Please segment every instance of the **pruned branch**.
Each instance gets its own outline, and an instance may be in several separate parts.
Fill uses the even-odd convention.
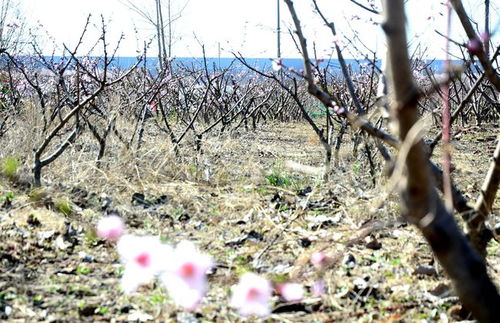
[[[348,111],[345,111],[337,115],[344,118],[355,128],[361,129],[370,135],[381,140],[386,144],[394,148],[399,149],[401,144],[398,140],[388,133],[374,126],[368,121]],[[308,92],[319,100],[326,108],[333,108],[334,104],[334,98],[319,88],[313,81],[311,76],[306,74],[304,78],[308,83]],[[454,196],[453,203],[455,209],[460,212],[465,212],[465,210],[470,210],[465,198],[455,186],[452,186],[452,193]],[[398,106],[411,102],[416,102],[422,94],[420,90],[413,86],[411,91],[405,94],[402,101]],[[306,42],[302,33],[300,22],[291,1],[285,0],[286,4],[290,3],[289,8],[292,17],[295,17],[297,34],[301,44]],[[437,183],[443,183],[443,175],[441,170],[429,160],[428,163],[433,170],[432,174],[435,176]],[[301,48],[306,54],[303,58],[305,66],[310,66],[310,62],[308,58],[307,47]],[[269,77],[273,77],[254,69],[252,69],[261,75]],[[313,127],[318,134],[319,129],[314,125]],[[437,187],[442,190],[444,189],[442,184]],[[306,119],[311,123],[308,119],[307,113],[305,113]],[[273,78],[278,82],[281,82],[275,77]]]
[[[493,322],[500,317],[500,296],[495,286],[488,276],[485,265],[466,239],[461,233],[451,214],[446,209],[434,189],[423,144],[421,140],[417,142],[409,142],[412,146],[405,161],[406,177],[402,182],[402,202],[405,209],[404,213],[410,222],[415,223],[429,243],[434,253],[446,272],[452,280],[460,299],[466,307],[480,322]],[[406,47],[407,43],[406,38],[404,10],[403,0],[384,0],[384,19],[383,28],[387,36],[388,41],[389,61],[391,71],[388,80],[391,97],[391,112],[398,125],[400,139],[404,142],[411,134],[418,119],[417,102],[409,102],[405,100],[414,87]]]
[[[479,86],[482,82],[485,76],[484,71],[477,79],[471,87],[467,93],[462,99],[460,103],[451,116],[451,123],[453,123],[461,112],[467,105]],[[441,138],[442,136],[442,132],[439,132],[433,139],[430,144],[431,153]],[[496,51],[491,61],[493,62],[500,53],[500,46],[498,46]]]
[[[378,14],[380,14],[380,12],[372,8],[370,8],[362,4],[355,0],[350,0],[351,2],[367,11],[371,13]]]
[[[337,41],[334,44],[343,75],[349,92],[352,99],[355,107],[359,115],[365,114],[366,112],[363,108],[355,91],[353,82],[350,76],[341,50]],[[332,33],[332,37],[337,37],[337,33],[333,22],[329,22],[323,14],[317,4],[317,0],[313,0],[313,2],[315,9],[322,19],[324,23],[328,26]]]
[[[492,207],[495,200],[499,185],[500,179],[500,138],[498,138],[497,143],[489,169],[483,184],[481,188],[481,191],[476,203],[475,208],[479,214],[483,216],[483,222],[487,215],[492,213]],[[477,222],[476,225],[480,225]]]
[[[481,64],[486,74],[486,76],[499,92],[500,90],[500,78],[498,74],[495,70],[490,62],[483,46],[481,44],[474,53],[477,57]],[[460,20],[461,23],[470,41],[479,41],[479,37],[475,31],[467,14],[464,8],[461,0],[450,0],[451,3]]]

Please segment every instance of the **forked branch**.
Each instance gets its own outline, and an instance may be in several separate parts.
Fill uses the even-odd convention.
[[[435,255],[453,282],[460,299],[466,308],[481,322],[493,322],[500,317],[500,296],[494,284],[488,276],[484,262],[461,233],[451,214],[448,212],[434,189],[423,142],[419,141],[414,143],[405,161],[407,172],[406,178],[402,183],[402,201],[407,219],[416,224],[430,245]],[[403,105],[397,104],[404,101],[407,94],[414,86],[408,57],[405,25],[404,0],[384,0],[384,21],[383,28],[387,37],[390,69],[399,73],[389,73],[388,83],[391,96],[391,113],[398,127],[400,140],[405,141],[413,131],[418,119],[417,102],[408,102]]]
[[[470,42],[479,42],[479,37],[475,31],[469,18],[464,8],[461,0],[450,0],[451,3],[460,20],[461,23],[468,37]],[[486,76],[495,87],[497,91],[500,91],[500,78],[490,62],[486,53],[483,46],[477,46],[477,51],[474,52],[481,64],[485,72]]]
[[[301,29],[300,23],[292,1],[285,0],[288,6],[295,23],[296,32],[300,41],[304,45],[301,49],[301,52],[306,54],[303,57],[306,74],[304,77],[308,84],[308,92],[315,97],[328,109],[334,107],[334,98],[317,86],[314,82],[311,74],[307,74],[307,70],[311,71],[309,57],[305,39]],[[346,119],[352,127],[361,129],[370,135],[380,140],[389,146],[394,148],[399,149],[401,144],[399,140],[383,130],[373,126],[369,121],[347,110],[337,115]],[[455,186],[452,186],[452,190],[454,207],[457,211],[464,214],[473,210],[467,203],[465,198]],[[415,102],[425,93],[412,86],[412,91],[405,93],[404,98],[401,105],[407,102]],[[442,192],[443,188],[443,175],[439,167],[434,164],[430,161],[428,161],[437,184],[437,186]],[[278,83],[280,82],[276,77],[252,69],[263,76],[274,78]],[[308,117],[306,112],[306,118]]]

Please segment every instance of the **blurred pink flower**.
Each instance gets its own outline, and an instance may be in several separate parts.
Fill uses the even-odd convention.
[[[97,229],[96,229],[98,237],[104,240],[116,241],[122,236],[125,231],[125,224],[122,218],[116,215],[110,215],[100,219],[97,225]]]
[[[334,108],[334,112],[336,112],[338,114],[343,114],[345,111],[346,110],[342,107],[335,106]]]
[[[272,69],[277,72],[278,71],[280,71],[282,67],[282,59],[280,58],[278,59],[276,59],[272,61]]]
[[[148,109],[149,112],[155,112],[157,111],[157,107],[154,101],[152,101],[148,104],[146,104],[145,108]]]
[[[188,241],[182,241],[176,247],[172,254],[172,256],[164,266],[166,271],[160,276],[169,293],[176,303],[186,309],[191,311],[195,309],[201,301],[205,294],[206,290],[206,273],[214,264],[213,260],[210,256],[200,253],[192,242]]]
[[[172,249],[169,245],[162,244],[158,238],[151,236],[139,237],[131,235],[123,235],[117,243],[117,249],[125,266],[125,270],[121,282],[121,287],[125,293],[130,293],[136,290],[140,285],[148,283],[152,279],[159,273],[164,270],[166,260],[172,259]]]
[[[231,306],[237,308],[240,314],[244,316],[254,315],[261,316],[266,316],[270,314],[270,309],[269,302],[272,292],[272,286],[268,280],[253,273],[245,273],[240,279],[239,284],[232,286],[232,291]]]
[[[333,111],[337,114],[342,114],[346,111],[345,110],[343,107],[339,107],[336,103],[337,102],[333,101],[331,103]]]
[[[324,252],[318,251],[319,252],[314,252],[311,256],[311,260],[310,258],[311,263],[315,266],[320,267],[322,266],[326,259],[326,256]]]
[[[281,295],[286,301],[291,302],[297,302],[303,299],[304,294],[304,290],[303,286],[297,283],[284,283],[280,285],[279,284],[278,290]]]
[[[317,297],[321,296],[326,293],[325,292],[326,286],[325,288],[325,283],[322,279],[315,281],[312,287],[311,291],[313,295]]]

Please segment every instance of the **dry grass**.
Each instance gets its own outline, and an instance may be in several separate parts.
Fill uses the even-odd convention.
[[[396,195],[382,195],[385,181],[381,178],[375,188],[368,173],[368,164],[362,152],[355,155],[349,133],[340,155],[341,161],[330,183],[324,183],[321,176],[286,167],[288,161],[315,168],[323,167],[323,150],[308,125],[301,123],[268,123],[255,131],[228,133],[204,137],[202,154],[194,154],[189,135],[176,156],[167,137],[159,134],[150,123],[142,149],[126,149],[120,141],[111,135],[102,169],[95,166],[98,145],[86,131],[69,150],[43,171],[44,190],[27,190],[4,178],[0,186],[0,196],[13,192],[12,205],[3,205],[0,210],[0,236],[2,240],[0,270],[0,316],[6,305],[13,309],[9,319],[22,321],[45,320],[91,321],[134,320],[140,314],[146,319],[161,321],[187,320],[196,316],[203,321],[240,321],[239,316],[227,306],[229,287],[243,271],[252,270],[276,281],[291,278],[310,287],[318,274],[308,263],[308,255],[322,248],[336,260],[324,275],[330,292],[323,299],[308,296],[301,306],[284,308],[277,296],[273,298],[275,311],[281,308],[284,312],[271,314],[271,321],[294,322],[406,320],[450,318],[458,300],[450,295],[433,296],[432,291],[442,284],[449,284],[439,267],[435,264],[428,247],[415,229],[397,221],[399,208]],[[113,245],[98,243],[92,230],[99,217],[108,210],[118,210],[133,233],[158,235],[173,244],[183,239],[191,239],[217,260],[217,270],[209,277],[210,287],[206,300],[195,314],[186,314],[175,307],[162,287],[153,282],[130,296],[123,296],[117,288],[121,271]],[[478,160],[477,150],[485,151],[495,144],[490,141],[475,141],[481,133],[473,132],[457,141],[455,155],[456,177],[459,187],[475,198],[487,166],[487,155]],[[0,159],[15,155],[21,162],[20,178],[29,176],[33,148],[39,144],[41,135],[26,136],[26,129],[40,129],[41,122],[28,113],[20,117],[16,126],[3,138]],[[490,247],[490,271],[499,284],[500,245],[493,242]],[[57,210],[57,200],[71,200],[72,214],[65,214]],[[133,193],[143,193],[151,205],[147,207],[131,203]],[[127,138],[134,126],[128,122],[119,119],[117,127]],[[424,265],[436,268],[438,275],[415,274],[415,269]],[[313,191],[306,196],[299,195],[298,190],[308,187]],[[244,239],[252,232],[262,235],[262,239]],[[281,179],[282,186],[270,186],[270,179]],[[82,253],[93,257],[89,263],[82,260]],[[375,242],[382,243],[377,251],[369,247]],[[498,201],[494,208],[498,215]]]

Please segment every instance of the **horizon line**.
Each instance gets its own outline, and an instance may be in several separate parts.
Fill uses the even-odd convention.
[[[168,58],[173,60],[178,59],[204,59],[202,58],[211,59],[231,59],[238,60],[238,58],[225,56],[224,57],[212,56],[205,56],[207,57],[199,56],[175,56]],[[343,58],[346,60],[371,61],[373,61],[373,59],[363,57],[359,58],[353,57]],[[245,59],[273,60],[278,58],[272,57],[242,57]],[[419,58],[427,61],[431,60],[438,61],[444,61],[446,58],[438,58],[427,57],[423,58]],[[134,56],[123,55],[119,56],[115,56],[114,58],[138,58],[141,56]],[[303,58],[299,57],[282,57],[279,59],[303,60]],[[97,55],[77,55],[77,57],[93,57],[91,58],[100,57],[104,57]],[[49,57],[60,58],[66,56],[60,55],[42,55],[45,57]],[[332,60],[338,60],[338,58],[330,58],[318,58],[325,61]],[[158,56],[146,56],[146,59],[158,59]],[[452,59],[449,61],[460,61],[460,59]],[[31,55],[24,54],[18,56],[29,56]],[[381,60],[381,58],[377,58],[377,61]]]

